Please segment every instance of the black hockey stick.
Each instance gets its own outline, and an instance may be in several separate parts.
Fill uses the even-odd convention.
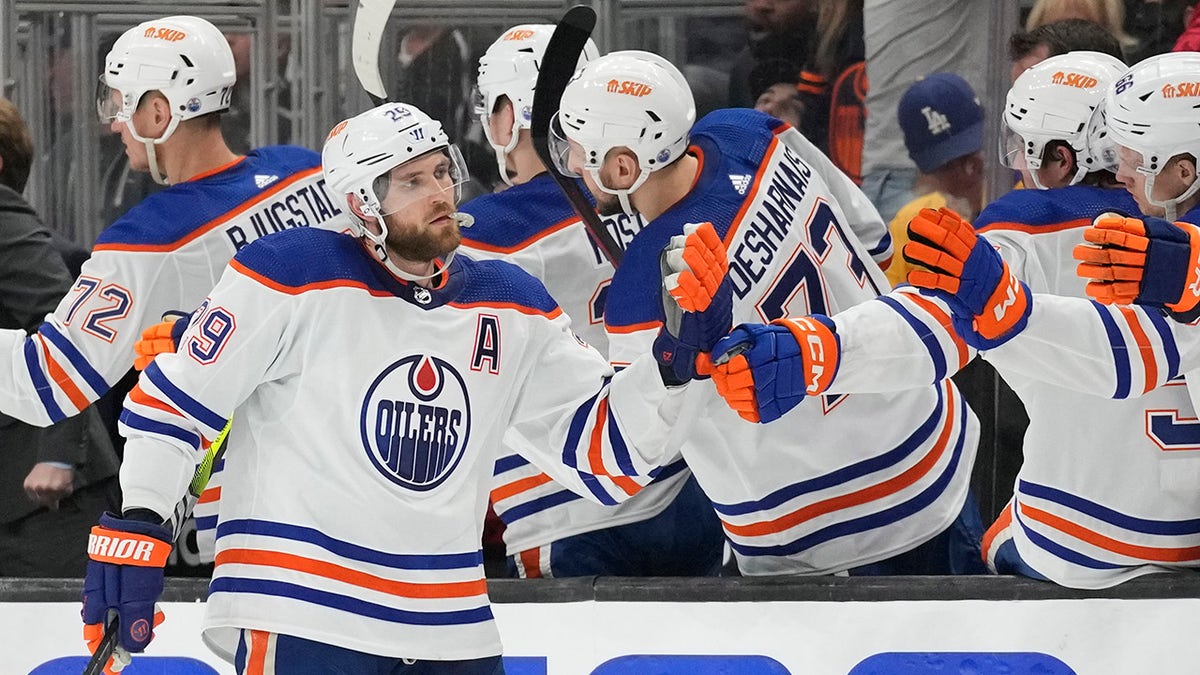
[[[374,104],[379,105],[389,100],[379,70],[379,52],[383,34],[396,0],[358,0],[358,7],[355,14],[352,36],[351,51],[352,63],[359,82]]]
[[[604,225],[592,205],[574,179],[560,174],[552,159],[549,138],[551,122],[559,110],[563,92],[574,75],[578,61],[595,26],[596,14],[589,6],[577,5],[567,11],[557,25],[550,39],[540,66],[534,94],[531,118],[531,136],[536,151],[547,170],[578,214],[588,232],[614,267],[618,266],[623,255],[623,250]]]
[[[110,620],[106,623],[102,640],[83,671],[83,675],[101,675],[117,644],[119,616],[114,613]]]

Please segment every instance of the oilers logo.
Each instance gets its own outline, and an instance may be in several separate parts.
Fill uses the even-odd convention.
[[[465,384],[460,374],[447,362],[434,356],[417,354],[403,358],[386,368],[371,385],[364,400],[360,416],[360,431],[362,443],[373,465],[385,476],[397,485],[416,491],[432,490],[446,480],[461,460],[467,447],[470,425],[470,404]]]

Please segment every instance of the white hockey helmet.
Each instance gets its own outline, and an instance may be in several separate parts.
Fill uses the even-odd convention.
[[[1146,176],[1145,195],[1149,202],[1166,209],[1168,219],[1175,219],[1177,206],[1200,190],[1200,178],[1179,196],[1163,201],[1151,197],[1155,178],[1172,157],[1187,153],[1200,162],[1200,52],[1174,52],[1147,58],[1131,68],[1109,89],[1106,100],[1106,111],[1110,133],[1116,143],[1142,154],[1142,164],[1136,170]]]
[[[226,38],[214,25],[204,19],[191,16],[173,16],[142,23],[128,30],[117,39],[107,56],[97,89],[97,111],[101,121],[107,123],[117,120],[126,123],[132,137],[146,146],[151,176],[159,185],[167,182],[157,164],[155,146],[170,138],[181,121],[228,109],[236,79],[234,59]],[[129,122],[143,96],[150,91],[159,91],[166,97],[172,113],[171,119],[160,137],[152,139],[143,138]]]
[[[224,35],[206,19],[190,16],[173,16],[142,23],[121,35],[106,57],[97,97],[98,114],[103,122],[129,121],[145,92],[160,91],[170,103],[173,119],[159,142],[170,136],[179,122],[202,115],[228,109],[236,78],[233,54]]]
[[[491,45],[479,61],[477,84],[473,93],[474,110],[481,122],[485,134],[496,156],[501,178],[511,185],[507,172],[507,155],[517,146],[519,130],[530,128],[534,92],[541,62],[555,26],[550,24],[522,24],[509,29]],[[507,97],[512,104],[514,116],[511,139],[505,144],[499,144],[491,135],[489,120],[500,97]],[[599,52],[594,42],[589,38],[576,66],[577,70],[590,61],[598,57]]]
[[[651,172],[661,169],[685,154],[696,113],[692,92],[682,73],[666,59],[650,52],[630,50],[614,52],[591,61],[578,72],[563,93],[559,111],[552,126],[551,143],[555,164],[566,175],[577,175],[568,168],[569,140],[579,144],[583,151],[583,169],[589,171],[594,181],[604,192],[617,196],[625,213],[633,214],[628,195],[644,183]],[[612,189],[604,185],[598,172],[611,148],[627,147],[637,156],[641,172],[629,189]]]
[[[1022,159],[1036,186],[1043,190],[1037,175],[1046,145],[1054,140],[1067,143],[1075,153],[1077,169],[1069,184],[1078,183],[1088,173],[1100,170],[1115,170],[1117,162],[1115,147],[1107,132],[1104,110],[1105,91],[1127,70],[1125,64],[1111,55],[1088,51],[1076,51],[1049,58],[1028,69],[1017,78],[1007,95],[1004,120],[1008,133],[1002,135],[1001,158],[1006,166],[1018,168]]]
[[[450,142],[440,123],[414,106],[402,103],[386,103],[337,124],[329,134],[322,150],[322,165],[328,188],[336,194],[354,194],[362,201],[362,211],[378,220],[380,231],[375,233],[357,218],[352,218],[357,236],[366,239],[381,262],[388,262],[386,245],[387,227],[385,218],[418,200],[449,190],[453,190],[453,204],[460,202],[462,185],[468,180],[466,165],[457,147]],[[440,151],[449,159],[445,167],[439,167],[433,174],[401,179],[393,176],[393,169],[434,151]]]

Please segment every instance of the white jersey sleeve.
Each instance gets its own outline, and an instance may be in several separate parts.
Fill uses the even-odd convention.
[[[550,331],[517,397],[511,428],[505,434],[506,446],[520,453],[561,484],[592,501],[608,505],[619,504],[652,480],[678,450],[671,451],[669,420],[677,416],[685,387],[665,387],[655,361],[647,352],[615,376],[595,349],[581,350],[564,315],[547,326]],[[595,383],[604,382],[598,392]]]
[[[1137,306],[1106,306],[1087,299],[1034,294],[1033,307],[1028,325],[1020,334],[1000,347],[986,352],[986,358],[1004,372],[1010,372],[1072,390],[1115,399],[1137,397],[1164,384],[1182,372],[1190,372],[1200,366],[1200,328],[1175,322],[1155,310]]]
[[[930,385],[954,374],[968,363],[975,354],[955,333],[951,324],[949,309],[939,300],[920,293],[912,286],[903,286],[890,293],[852,307],[833,316],[841,349],[841,360],[829,390],[833,393],[883,393]]]

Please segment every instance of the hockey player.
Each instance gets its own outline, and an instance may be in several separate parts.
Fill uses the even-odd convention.
[[[502,674],[499,639],[488,604],[479,541],[498,446],[514,448],[565,485],[602,503],[615,503],[639,491],[678,450],[671,433],[683,405],[697,352],[728,330],[731,294],[712,225],[690,228],[665,257],[672,289],[693,312],[673,315],[676,332],[658,335],[660,348],[681,357],[661,366],[648,352],[615,376],[603,356],[574,337],[568,320],[537,280],[508,263],[455,257],[465,216],[455,211],[465,166],[438,123],[410,105],[385,104],[335,126],[326,142],[322,163],[328,180],[356,217],[355,237],[309,228],[291,230],[253,243],[238,253],[183,335],[179,352],[161,354],[147,367],[126,403],[123,515],[106,514],[93,532],[83,614],[85,624],[100,624],[109,610],[119,611],[121,647],[138,652],[147,645],[169,544],[165,521],[190,480],[196,457],[233,414],[235,442],[227,455],[214,571],[204,627],[204,640],[240,672],[444,674]]]
[[[71,291],[32,337],[21,331],[0,331],[0,345],[13,362],[0,377],[0,411],[34,424],[46,425],[79,412],[100,397],[128,371],[134,360],[132,347],[143,329],[159,321],[164,311],[197,307],[237,249],[269,232],[297,226],[318,225],[340,229],[347,226],[341,208],[325,194],[317,153],[292,146],[265,147],[240,157],[228,150],[219,127],[219,113],[227,109],[234,80],[234,61],[225,37],[210,23],[197,17],[177,16],[145,22],[123,33],[107,56],[97,102],[100,115],[122,137],[131,166],[170,186],[130,210],[102,232]]]
[[[1131,69],[1114,87],[1109,98],[1110,127],[1118,145],[1120,164],[1119,177],[1147,217],[1143,223],[1113,219],[1101,222],[1084,234],[1093,245],[1079,248],[1080,275],[1091,280],[1087,293],[1101,302],[1152,304],[1164,307],[1189,321],[1195,317],[1200,300],[1196,254],[1200,247],[1200,235],[1194,226],[1200,225],[1200,179],[1197,169],[1200,158],[1200,134],[1196,129],[1196,102],[1200,94],[1193,69],[1200,64],[1200,57],[1191,52],[1177,52],[1147,59]],[[1143,276],[1145,267],[1153,267],[1155,276]]]
[[[533,95],[539,68],[554,25],[528,24],[512,27],[493,43],[480,60],[475,109],[495,154],[502,178],[512,187],[498,193],[478,197],[463,205],[462,211],[475,217],[476,224],[463,233],[463,250],[476,259],[497,258],[512,262],[539,279],[570,317],[576,334],[605,355],[609,349],[603,325],[604,300],[615,268],[599,250],[536,154],[529,131]],[[505,525],[504,536],[511,575],[520,577],[611,576],[701,576],[714,574],[720,569],[724,539],[714,511],[682,459],[670,465],[633,498],[614,506],[597,505],[568,490],[521,456],[510,452],[498,459],[491,500]],[[612,233],[625,245],[642,226],[641,218],[619,214],[606,219]],[[579,65],[599,55],[590,41]]]
[[[728,246],[735,320],[760,322],[796,313],[832,313],[874,297],[889,286],[863,241],[887,250],[886,227],[859,189],[795,130],[755,110],[723,110],[696,121],[691,93],[680,71],[652,53],[626,50],[590,61],[564,90],[553,141],[562,168],[583,179],[603,213],[638,212],[649,223],[630,244],[610,286],[605,318],[612,362],[628,361],[649,348],[664,318],[657,302],[658,250],[691,220],[711,219]],[[710,386],[694,386],[690,392],[683,455],[719,514],[743,574],[833,574],[874,564],[871,572],[947,573],[982,567],[977,556],[982,527],[967,500],[968,481],[979,434],[976,420],[951,382],[895,394],[822,398],[797,407],[776,425],[755,425],[737,417]]]
[[[1195,546],[1200,529],[1200,497],[1193,480],[1200,472],[1200,458],[1181,452],[1192,406],[1185,386],[1166,386],[1139,400],[1106,401],[1076,392],[1082,384],[1123,368],[1096,368],[1106,352],[1129,371],[1132,354],[1142,352],[1146,370],[1103,392],[1121,399],[1144,391],[1139,385],[1163,382],[1179,372],[1177,356],[1156,361],[1144,348],[1171,332],[1161,317],[1129,308],[1108,312],[1083,299],[1083,281],[1076,278],[1066,251],[1080,241],[1080,233],[1099,211],[1134,209],[1119,192],[1078,184],[1057,189],[1009,193],[983,211],[983,237],[952,213],[926,211],[909,225],[915,242],[905,247],[906,256],[934,270],[912,272],[910,282],[946,293],[951,317],[924,296],[898,290],[884,302],[864,304],[833,318],[841,359],[826,357],[823,366],[838,368],[831,384],[808,393],[868,391],[912,385],[953,372],[968,352],[955,333],[990,360],[1023,399],[1031,421],[1012,501],[984,539],[987,562],[998,572],[1021,574],[1079,588],[1105,588],[1137,576],[1171,568],[1200,566]],[[1023,73],[1010,92],[1006,122],[1029,154],[1032,183],[1049,187],[1059,181],[1106,180],[1105,159],[1113,151],[1096,110],[1125,71],[1114,58],[1090,53],[1071,53],[1044,62]],[[774,367],[805,371],[813,361],[780,340],[783,335],[743,326],[713,353],[715,359],[741,339],[744,351],[713,376],[732,401],[749,413],[803,392],[802,382],[772,386],[765,376]],[[1030,317],[1030,308],[1073,305],[1097,323],[1097,336],[1071,328],[1043,313],[1040,322]],[[1131,355],[1113,351],[1125,331],[1131,336]],[[1073,299],[1031,294],[1030,289],[1078,296]],[[773,363],[767,354],[773,346],[777,354],[798,354]],[[1120,140],[1115,123],[1107,135]],[[1082,357],[1095,348],[1101,357]],[[824,326],[810,318],[805,326]]]

